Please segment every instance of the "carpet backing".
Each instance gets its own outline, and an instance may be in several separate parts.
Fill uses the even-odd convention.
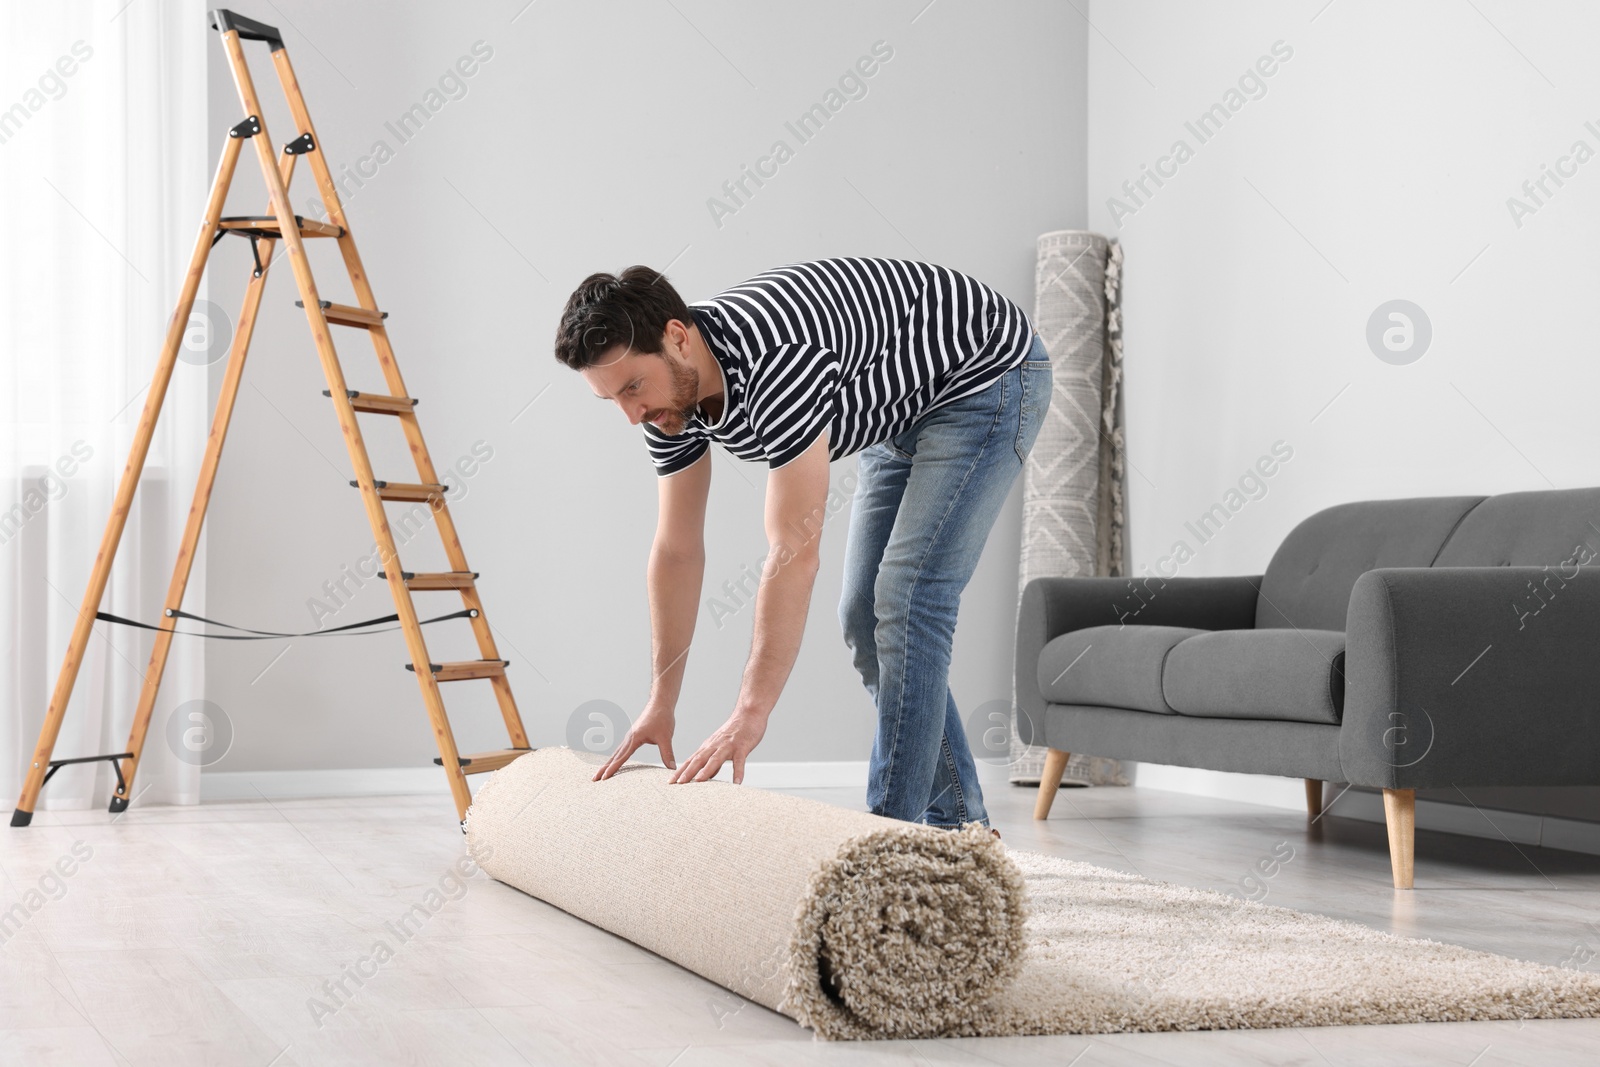
[[[722,782],[669,785],[666,770],[632,763],[604,783],[589,780],[605,758],[551,747],[537,750],[496,772],[479,790],[467,818],[468,842],[488,874],[696,972],[747,999],[790,1016],[826,1038],[913,1037],[971,1025],[982,1004],[1014,978],[1023,959],[1024,895],[1020,876],[1001,845],[982,826],[954,833]]]
[[[1600,1016],[1600,975],[1531,963],[1139,877],[1082,863],[1007,849],[981,828],[947,832],[727,783],[670,786],[662,769],[632,764],[604,783],[589,781],[603,758],[552,747],[535,751],[497,772],[480,788],[466,821],[469,843],[489,875],[637,944],[813,1029],[820,1037],[845,1039],[1086,1033]]]

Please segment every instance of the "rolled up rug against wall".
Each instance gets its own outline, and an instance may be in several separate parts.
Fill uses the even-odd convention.
[[[1046,417],[1023,471],[1023,509],[1018,591],[1038,577],[1113,576],[1125,574],[1126,472],[1122,395],[1121,292],[1121,244],[1094,232],[1066,230],[1043,234],[1037,239],[1035,325],[1051,357],[1054,386]],[[1063,781],[1080,784],[1128,785],[1120,761],[1073,752]],[[1013,783],[1036,784],[1042,774],[1045,746],[1022,744],[1014,725],[1017,708],[1014,691],[1010,779]]]
[[[828,1038],[913,1038],[970,1030],[984,1003],[1009,986],[1021,965],[1026,902],[1021,877],[1003,846],[981,825],[954,833],[723,782],[671,785],[664,769],[630,763],[607,782],[590,781],[602,758],[560,747],[534,751],[497,772],[481,786],[466,819],[469,848],[489,875],[644,947],[758,1004],[782,1012]]]

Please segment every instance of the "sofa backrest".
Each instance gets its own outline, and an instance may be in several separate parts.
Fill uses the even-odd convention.
[[[1256,613],[1256,628],[1297,627],[1307,629],[1344,631],[1349,599],[1357,577],[1369,570],[1382,567],[1426,567],[1432,565],[1463,518],[1486,498],[1478,495],[1353,502],[1334,506],[1309,516],[1291,531],[1275,553],[1263,577]]]
[[[1377,567],[1551,566],[1600,560],[1600,487],[1501,494],[1490,497],[1436,497],[1347,503],[1316,512],[1293,529],[1277,550],[1263,577],[1256,618],[1257,628],[1294,626],[1305,629],[1343,630],[1353,584],[1363,572]]]
[[[1501,494],[1486,499],[1466,515],[1436,558],[1433,566],[1557,566],[1569,560],[1582,564],[1600,556],[1600,487]]]

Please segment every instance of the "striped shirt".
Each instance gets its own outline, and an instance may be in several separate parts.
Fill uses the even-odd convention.
[[[801,454],[827,429],[831,461],[899,434],[932,409],[984,389],[1027,357],[1034,328],[1019,307],[992,289],[950,268],[912,261],[846,258],[775,267],[708,300],[693,302],[689,308],[722,374],[724,403],[720,418],[710,423],[698,411],[677,435],[667,435],[650,423],[641,424],[657,474],[669,475],[692,465],[715,440],[736,457],[781,467]]]

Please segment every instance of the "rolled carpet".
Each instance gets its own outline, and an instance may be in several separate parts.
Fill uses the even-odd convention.
[[[589,781],[602,757],[543,748],[499,770],[481,787],[467,816],[468,845],[490,875],[631,941],[834,1039],[947,1037],[1282,1027],[1600,1016],[1600,975],[1380,931],[1362,925],[1005,847],[980,828],[951,833],[722,782],[672,787],[662,769],[632,764],[606,783]]]
[[[984,1004],[1012,983],[1023,960],[1026,903],[1022,877],[1002,846],[983,827],[947,832],[720,781],[671,787],[665,769],[630,764],[604,783],[590,781],[603,758],[559,747],[534,751],[495,773],[478,791],[467,817],[468,844],[488,874],[679,964],[757,1003],[788,1015],[827,1038],[913,1038],[972,1030]]]

